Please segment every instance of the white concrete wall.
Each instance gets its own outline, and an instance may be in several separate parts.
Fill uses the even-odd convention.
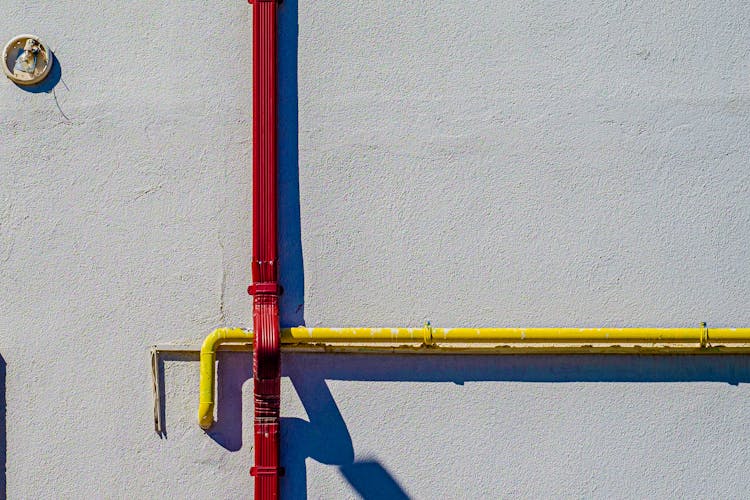
[[[285,0],[282,9],[282,241],[285,322],[311,325],[434,325],[635,326],[750,325],[750,5],[737,1],[517,2]],[[164,362],[166,439],[153,433],[148,345],[179,340],[197,342],[216,325],[250,326],[250,301],[243,290],[250,280],[250,8],[243,2],[3,1],[0,39],[31,31],[50,43],[61,66],[40,94],[0,81],[0,337],[6,409],[0,448],[5,457],[4,487],[9,498],[244,498],[252,494],[251,388],[247,355],[225,355],[220,362],[220,425],[209,435],[195,425],[198,367],[193,359],[174,357]],[[380,357],[289,355],[284,357],[284,493],[286,498],[397,498],[594,497],[746,498],[750,492],[750,359],[743,357]]]

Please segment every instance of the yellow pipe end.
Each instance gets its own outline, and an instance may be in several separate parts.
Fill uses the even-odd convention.
[[[198,418],[200,427],[205,430],[207,430],[214,424],[213,416],[214,402],[199,402]]]

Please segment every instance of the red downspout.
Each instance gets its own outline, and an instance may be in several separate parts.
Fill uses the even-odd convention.
[[[253,358],[254,384],[254,407],[255,465],[250,472],[255,478],[255,498],[261,500],[278,498],[280,473],[279,458],[280,374],[280,342],[278,293],[277,226],[277,78],[276,68],[277,48],[276,24],[277,20],[277,0],[249,0],[253,7],[253,253],[252,272],[253,282],[248,291],[253,297],[253,318],[255,335]]]

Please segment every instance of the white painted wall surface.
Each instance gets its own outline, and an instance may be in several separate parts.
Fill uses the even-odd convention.
[[[438,326],[638,326],[750,326],[750,4],[724,1],[550,2],[284,1],[282,12],[282,260],[284,322],[320,326],[418,326],[427,318]],[[8,498],[248,498],[252,493],[251,389],[247,355],[225,355],[220,362],[220,424],[211,435],[199,430],[196,421],[198,365],[185,357],[165,361],[166,439],[153,433],[148,346],[156,342],[199,341],[216,325],[250,326],[250,300],[243,291],[250,280],[250,7],[243,2],[2,1],[0,39],[31,31],[50,44],[61,64],[51,92],[31,93],[0,81],[0,353],[5,365],[4,484]],[[550,498],[746,498],[750,492],[750,359],[743,357],[380,357],[288,355],[283,358],[285,498]]]

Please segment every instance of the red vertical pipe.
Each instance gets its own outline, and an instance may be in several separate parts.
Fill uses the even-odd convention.
[[[254,411],[255,465],[250,472],[255,478],[255,499],[278,499],[280,469],[279,460],[280,372],[280,340],[278,290],[277,231],[277,76],[276,68],[277,50],[276,26],[277,22],[277,0],[250,0],[253,7],[253,256],[252,269],[253,283],[248,290],[253,296],[253,316],[255,336],[253,358],[254,386]]]

